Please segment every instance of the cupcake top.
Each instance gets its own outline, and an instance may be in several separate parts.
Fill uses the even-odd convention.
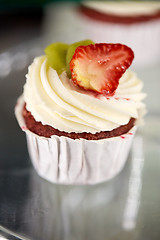
[[[100,1],[84,1],[83,4],[83,6],[87,7],[102,13],[106,13],[115,15],[126,16],[136,16],[145,15],[147,16],[152,15],[160,11],[160,2],[154,1],[147,2],[145,1],[127,1],[113,2],[115,1],[110,2]]]
[[[94,133],[102,131],[109,131],[128,123],[131,118],[139,119],[141,114],[145,111],[145,106],[142,102],[145,96],[142,90],[143,85],[141,80],[137,78],[136,74],[132,70],[127,70],[132,62],[134,55],[131,49],[124,45],[118,44],[96,44],[88,40],[70,45],[61,43],[52,44],[45,49],[46,55],[35,58],[33,62],[29,67],[26,83],[24,87],[24,98],[27,110],[31,112],[36,121],[40,121],[44,125],[49,125],[61,131],[78,133],[85,132]]]
[[[83,1],[81,7],[81,12],[85,15],[94,20],[96,20],[106,22],[113,22],[121,24],[133,24],[139,22],[143,22],[156,19],[160,19],[160,2],[152,1],[154,2],[138,1],[114,1],[110,2],[100,1]]]

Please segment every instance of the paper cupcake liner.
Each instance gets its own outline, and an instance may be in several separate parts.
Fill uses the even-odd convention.
[[[35,134],[28,130],[25,124],[24,120],[22,116],[22,111],[24,103],[22,96],[18,101],[15,111],[16,116],[19,124],[21,128],[26,134],[28,149],[33,165],[39,175],[49,181],[54,183],[71,184],[93,184],[105,181],[110,179],[120,172],[124,165],[126,161],[136,127],[134,127],[126,134],[122,136],[108,139],[96,140],[92,140],[78,139],[74,140],[70,138],[62,136],[61,137],[54,135],[50,138],[41,137]]]
[[[120,43],[125,44],[132,48],[135,54],[135,59],[132,65],[139,66],[145,66],[154,63],[160,59],[160,50],[159,46],[160,38],[160,19],[151,20],[146,22],[142,22],[131,24],[126,24],[110,23],[97,21],[81,15],[80,14],[82,32],[83,31],[86,38],[89,38],[96,42],[105,42]]]

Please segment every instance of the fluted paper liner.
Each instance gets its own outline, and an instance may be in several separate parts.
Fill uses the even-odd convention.
[[[16,117],[21,128],[26,133],[28,149],[34,167],[39,175],[44,178],[51,182],[55,183],[72,184],[93,184],[105,181],[110,179],[116,175],[123,167],[127,158],[128,154],[136,127],[133,127],[130,132],[122,136],[99,140],[72,139],[67,137],[61,136],[61,137],[54,135],[50,138],[41,137],[33,133],[26,128],[25,122],[22,115],[22,111],[24,104],[23,98],[21,96],[18,100],[15,110]]]

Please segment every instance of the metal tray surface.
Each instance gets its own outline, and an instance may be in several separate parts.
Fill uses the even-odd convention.
[[[137,70],[141,78],[144,79],[145,89],[148,95],[146,102],[148,106],[148,113],[145,118],[145,125],[141,127],[135,137],[127,163],[121,173],[113,179],[104,183],[91,186],[72,186],[52,184],[40,178],[36,173],[31,165],[26,146],[25,136],[17,124],[14,114],[14,108],[17,98],[22,92],[28,65],[33,57],[41,53],[43,44],[42,38],[34,42],[25,44],[0,55],[1,66],[0,83],[0,194],[0,239],[55,240],[84,240],[88,239],[97,240],[143,240],[160,240],[160,190],[159,186],[160,178],[160,111],[159,107],[160,97],[158,93],[160,86],[159,78],[160,74],[159,65],[154,66],[150,69],[141,69]],[[150,79],[151,72],[153,79]],[[10,64],[6,59],[10,59]],[[18,65],[18,69],[14,67]]]

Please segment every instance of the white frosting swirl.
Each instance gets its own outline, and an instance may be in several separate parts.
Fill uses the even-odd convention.
[[[97,98],[90,94],[87,94],[77,89],[68,78],[64,71],[59,78],[57,73],[53,68],[49,66],[45,56],[41,56],[36,58],[29,68],[28,74],[26,75],[27,79],[24,89],[24,99],[26,103],[26,107],[33,115],[36,121],[40,121],[44,125],[49,125],[61,131],[72,132],[86,132],[95,133],[97,132],[111,130],[120,126],[128,123],[131,117],[138,119],[142,109],[145,109],[145,105],[141,102],[144,98],[145,94],[141,92],[143,85],[141,81],[136,76],[134,72],[128,70],[120,80],[119,85],[114,96],[108,97],[107,98],[103,96]]]

